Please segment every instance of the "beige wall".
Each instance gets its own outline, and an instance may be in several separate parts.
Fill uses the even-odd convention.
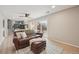
[[[58,39],[56,40],[60,41],[74,45],[79,47],[79,7],[73,7],[75,8],[71,8],[57,13],[50,15],[49,14],[48,21],[48,37],[53,39],[51,40],[55,40],[52,38]]]

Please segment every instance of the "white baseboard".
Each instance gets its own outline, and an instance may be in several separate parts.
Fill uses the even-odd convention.
[[[69,45],[74,47],[79,48],[79,46],[71,44],[72,43],[68,43],[63,41],[58,40],[54,38],[55,39],[48,39],[50,40],[58,42],[64,44]]]

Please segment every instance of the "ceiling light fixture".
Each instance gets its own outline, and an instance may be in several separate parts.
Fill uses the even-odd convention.
[[[27,13],[26,12],[25,17],[28,17],[30,15]]]
[[[53,5],[52,8],[55,8],[57,6]]]

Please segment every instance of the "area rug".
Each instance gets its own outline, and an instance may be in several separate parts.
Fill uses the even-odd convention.
[[[52,42],[47,40],[46,43],[46,49],[39,54],[62,54],[63,52],[63,48],[61,48],[57,46],[52,43],[50,43]],[[16,54],[35,54],[30,50],[30,46],[23,49],[19,49],[21,50],[16,51]]]

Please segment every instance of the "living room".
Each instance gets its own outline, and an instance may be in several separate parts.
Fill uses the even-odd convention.
[[[79,6],[73,5],[55,5],[57,6],[53,5],[14,5],[16,6],[12,5],[7,6],[9,5],[1,5],[0,8],[0,20],[1,18],[0,23],[1,24],[0,27],[1,28],[0,31],[1,31],[0,36],[0,53],[5,54],[37,54],[35,53],[42,54],[59,54],[68,53],[66,54],[71,53],[79,53],[79,44],[78,44],[79,42],[78,37],[79,39],[78,33],[79,35],[79,26],[78,28],[79,23],[78,18],[79,20],[79,13],[78,9],[79,11]],[[22,39],[24,40],[21,40]]]

